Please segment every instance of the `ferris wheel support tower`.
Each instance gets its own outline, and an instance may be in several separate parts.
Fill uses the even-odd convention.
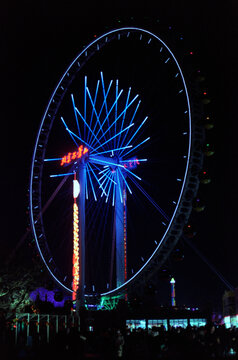
[[[85,300],[85,220],[85,214],[86,208],[85,204],[86,196],[86,162],[88,158],[88,154],[86,157],[82,156],[79,163],[77,174],[74,175],[74,182],[77,182],[78,190],[77,196],[74,193],[74,204],[77,203],[76,211],[79,213],[76,219],[74,213],[73,241],[73,290],[72,299],[76,301],[76,308],[84,306]],[[100,165],[108,166],[108,162],[112,166],[111,171],[117,174],[116,179],[117,183],[115,187],[115,200],[113,204],[114,206],[115,218],[114,225],[116,237],[116,283],[117,287],[123,285],[127,277],[127,255],[126,251],[127,247],[126,228],[126,189],[121,177],[119,176],[118,163],[118,159],[109,158],[102,156],[89,156],[89,162]],[[78,225],[74,223],[78,221]],[[77,274],[75,271],[77,268]]]

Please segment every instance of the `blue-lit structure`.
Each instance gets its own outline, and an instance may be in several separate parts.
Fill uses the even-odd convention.
[[[87,79],[85,75],[84,88],[84,108],[81,112],[75,105],[74,95],[71,94],[73,110],[77,127],[77,134],[67,125],[67,120],[61,117],[62,124],[72,140],[72,151],[60,158],[45,159],[46,163],[57,162],[63,167],[63,173],[49,175],[53,178],[65,176],[65,170],[70,168],[67,175],[76,174],[80,189],[78,198],[79,220],[79,244],[75,245],[79,247],[79,256],[78,260],[79,276],[77,287],[79,304],[84,304],[85,282],[85,226],[86,200],[91,195],[97,202],[96,187],[101,190],[101,197],[105,196],[105,202],[111,201],[111,204],[114,208],[114,225],[116,261],[116,286],[120,287],[125,283],[127,275],[126,230],[126,192],[133,193],[128,182],[134,179],[142,180],[136,173],[137,166],[145,163],[147,159],[137,159],[136,153],[142,145],[150,139],[150,136],[140,142],[136,139],[148,118],[147,116],[142,122],[135,125],[133,121],[140,103],[136,94],[131,100],[131,87],[126,94],[124,106],[118,109],[118,102],[123,90],[118,93],[118,79],[115,83],[115,92],[111,95],[109,90],[113,91],[113,79],[106,88],[104,81],[103,73],[101,71],[100,78],[97,83],[94,100],[87,85]],[[103,101],[97,109],[96,103],[101,90]],[[108,104],[108,94],[113,98],[112,106]],[[129,108],[133,109],[128,118],[127,113]],[[89,113],[87,102],[92,108]],[[81,118],[81,126],[78,124]]]
[[[50,237],[44,212],[57,199],[57,204],[52,211],[58,211],[62,205],[62,215],[65,210],[60,198],[71,199],[65,188],[70,189],[69,179],[76,175],[81,189],[76,200],[78,206],[79,270],[78,298],[81,304],[95,295],[95,285],[90,283],[91,291],[87,290],[86,258],[87,246],[86,236],[90,237],[96,226],[104,228],[108,224],[108,232],[111,244],[110,249],[102,260],[102,268],[106,259],[111,258],[110,271],[105,271],[109,279],[106,289],[101,290],[99,295],[111,297],[126,293],[137,281],[145,281],[148,274],[163,265],[181,235],[192,208],[192,200],[198,188],[198,176],[191,171],[191,167],[201,164],[201,154],[193,149],[193,142],[198,143],[202,141],[199,127],[192,124],[192,112],[187,84],[179,63],[169,46],[159,37],[150,31],[134,27],[126,27],[110,31],[96,38],[82,50],[69,66],[57,85],[51,97],[42,119],[34,148],[30,180],[30,212],[32,228],[36,245],[44,264],[55,281],[68,292],[72,293],[70,275],[61,272],[58,265],[66,256],[57,253],[58,261],[52,255],[52,248],[59,248],[58,243],[48,244]],[[142,49],[142,53],[149,51],[151,55],[145,54],[146,63],[150,58],[154,61],[152,69],[158,71],[158,58],[163,68],[158,81],[167,85],[167,77],[169,74],[169,91],[165,97],[166,101],[170,100],[166,107],[162,98],[164,92],[155,86],[154,98],[161,103],[160,109],[162,122],[161,133],[155,134],[160,119],[158,109],[150,107],[151,81],[156,74],[151,74],[151,78],[144,79],[147,91],[140,100],[137,81],[142,73],[140,66],[132,84],[130,78],[140,58],[135,56],[136,63],[131,64],[131,72],[122,70],[120,74],[122,81],[117,75],[120,64],[120,56],[124,56],[124,68],[128,62],[127,52],[120,51],[114,59],[115,47],[123,45],[133,55],[131,44]],[[136,270],[128,266],[128,203],[133,196],[138,202],[139,195],[158,215],[152,224],[156,224],[154,234],[149,224],[145,232],[131,232],[132,236],[142,237],[141,241],[150,242],[148,254],[140,254],[140,263],[135,261]],[[169,170],[169,177],[166,168],[153,168],[159,161],[156,151],[160,151],[160,156],[166,156],[171,150],[174,146],[175,162],[174,169],[181,164],[178,174]],[[56,229],[64,242],[70,233],[67,218],[62,216]],[[159,205],[160,197],[165,197],[163,186],[168,187],[167,194],[173,196],[169,201],[168,210]],[[145,217],[150,217],[150,212],[146,211],[139,218],[138,225],[142,230]],[[49,178],[54,188],[50,196],[43,195],[48,191]],[[93,225],[96,208],[100,214],[96,216],[102,220]],[[166,179],[160,188],[158,182],[158,174]],[[157,233],[160,226],[159,238],[155,241],[152,236]],[[134,251],[143,247],[137,240]],[[176,112],[176,121],[174,124],[172,110]],[[164,140],[162,131],[166,132],[167,140]],[[161,142],[161,148],[157,149],[156,143]],[[112,45],[114,52],[106,51]],[[181,148],[176,144],[174,138],[180,142]],[[112,218],[105,219],[108,212]],[[66,225],[59,230],[64,220]],[[173,126],[176,130],[171,137]],[[54,229],[52,237],[57,237]],[[171,187],[177,189],[171,193]],[[103,65],[108,60],[109,66]],[[151,178],[154,183],[150,188]],[[87,217],[88,208],[91,216]],[[97,257],[103,256],[102,251]],[[152,164],[152,170],[147,170]]]

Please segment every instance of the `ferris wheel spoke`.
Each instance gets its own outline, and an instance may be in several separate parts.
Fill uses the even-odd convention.
[[[91,145],[90,145],[81,138],[78,136],[73,132],[67,128],[67,130],[71,135],[72,133],[73,137],[75,137],[85,144],[89,149],[93,151],[94,150]],[[78,145],[77,146],[78,148]]]
[[[125,154],[124,155],[124,156],[128,155],[131,151],[133,151],[137,148],[138,148],[143,144],[149,140],[150,140],[150,137],[147,138],[137,145],[130,150]]]
[[[109,168],[107,168],[103,175],[99,178],[99,181],[110,173],[110,172]]]
[[[100,146],[93,150],[94,151],[98,150],[98,149],[115,138],[128,129],[134,125],[133,123],[131,124],[127,127],[112,137],[110,138]]]
[[[108,126],[108,128],[110,124],[109,123],[108,110],[107,103],[106,99],[105,86],[103,75],[103,72],[100,72],[101,77],[102,85],[104,100],[103,105],[105,102],[105,107],[107,119]],[[111,136],[111,134],[109,131],[109,136]]]
[[[113,104],[108,112],[108,113],[104,119],[102,123],[102,127],[103,127],[109,116],[116,104],[118,100],[123,92],[123,90],[121,90]],[[104,132],[104,136],[106,132],[110,130],[108,129]],[[100,130],[98,130],[96,136],[97,136]],[[112,123],[111,127],[113,125]],[[101,139],[100,137],[99,140]]]
[[[132,193],[132,192],[123,174],[120,168],[117,169],[119,170],[121,177],[122,177],[124,182],[130,193],[131,195]]]
[[[100,119],[100,117],[105,103],[109,92],[112,84],[113,82],[113,80],[111,80],[109,85],[108,88],[107,92],[102,105],[98,115]],[[96,121],[93,129],[94,134],[97,126],[97,123]],[[92,134],[89,141],[90,142],[91,142],[92,136]],[[104,124],[103,122],[102,127]],[[97,132],[96,137],[98,134]]]
[[[95,105],[92,108],[92,109],[90,121],[90,125],[89,123],[90,128],[92,128],[92,121],[94,113],[94,109],[96,105],[97,96],[98,92],[99,84],[100,84],[100,80],[98,80],[95,93],[93,104]],[[89,142],[90,144],[91,140],[92,134],[89,134],[88,132],[87,138],[87,142]],[[94,130],[93,128],[93,133],[94,133],[95,128]]]
[[[133,158],[135,159],[131,158],[133,159],[120,160],[120,163],[130,163],[137,162],[137,164],[141,162],[146,162],[149,160],[147,159],[139,159],[135,158],[137,159]]]
[[[87,109],[87,91],[86,93],[87,85],[87,76],[85,76],[84,85],[84,119],[86,119]],[[86,138],[86,129],[85,124],[86,124],[84,121],[84,138]]]
[[[107,103],[107,99],[111,86],[113,82],[113,80],[111,80],[108,87],[107,91],[105,95],[103,103],[99,112],[99,116],[100,118],[104,105],[108,104]]]
[[[65,176],[72,175],[75,173],[73,172],[67,172],[69,173],[57,174],[50,175],[50,178],[60,177]]]
[[[109,167],[110,166],[106,166],[104,170],[102,170],[97,174],[102,174],[103,172],[108,171]]]
[[[100,171],[100,168],[95,164],[94,165],[96,168],[97,169],[101,172],[98,173],[100,174],[104,172],[105,171],[106,173],[106,175],[109,179],[110,177],[110,180],[114,182],[114,181],[111,176],[111,172],[108,166],[104,170]],[[106,171],[107,169],[108,171],[107,173]]]
[[[114,182],[113,176],[111,170],[108,177],[111,183],[115,183],[116,186],[117,184],[115,180]]]
[[[95,138],[100,145],[101,143],[100,142],[95,135],[90,127],[87,123],[85,119],[82,115],[77,108],[75,108],[77,113],[79,114],[84,123]]]
[[[90,173],[90,171],[91,170],[87,169],[87,175],[88,175],[90,183],[94,197],[95,201],[97,201],[97,199],[95,191],[92,180]],[[89,167],[87,163],[87,168]]]
[[[141,178],[127,168],[126,169],[123,165],[124,170],[138,179],[139,180],[143,180]]]
[[[105,132],[104,135],[108,132],[113,125],[115,125],[115,124],[120,118],[127,110],[133,103],[138,97],[140,95],[136,95],[134,98],[127,106],[114,121],[110,126]],[[115,129],[115,134],[116,132],[116,127]],[[116,146],[114,142],[114,147]],[[117,133],[119,134],[122,132]],[[129,124],[129,126],[128,129],[130,126]],[[100,137],[99,140],[101,139]]]
[[[116,182],[113,180],[113,176],[111,176],[111,181],[109,185],[108,193],[106,198],[106,202],[107,204],[110,193],[112,185],[113,183],[115,186]]]
[[[102,184],[103,186],[104,182],[106,182],[104,186],[105,191],[106,193],[106,190],[111,179],[109,178],[111,177],[106,177],[103,182]],[[105,194],[102,192],[101,195],[101,197]],[[105,196],[106,196],[107,198],[108,194],[107,192]]]
[[[132,181],[141,192],[150,202],[160,213],[165,219],[165,220],[170,221],[170,219],[169,217],[163,210],[156,202],[143,188],[138,182],[129,175],[129,176]]]
[[[97,122],[99,126],[99,132],[101,129],[102,135],[104,138],[106,140],[103,129],[102,130],[102,126],[100,122],[99,116],[98,116],[96,108],[94,104],[89,90],[87,86],[87,90],[89,98],[93,108],[94,114],[95,112]],[[91,131],[95,139],[97,140],[97,135],[94,134],[94,131],[93,133],[91,129]],[[94,141],[93,139],[92,144]],[[98,141],[99,143],[99,140]]]
[[[44,162],[59,161],[63,158],[47,158],[49,159],[44,159]]]
[[[137,129],[133,134],[132,136],[127,143],[127,145],[130,145],[131,142],[137,134],[146,121],[147,121],[148,117],[149,116],[147,116],[140,125]],[[131,151],[127,152],[124,156],[130,152]],[[123,152],[122,150],[121,155]]]
[[[78,118],[76,110],[74,98],[73,94],[71,94],[71,97],[74,111],[76,122],[78,130],[79,137],[80,135],[81,137],[81,134],[79,125]]]
[[[118,84],[119,82],[117,79],[116,82],[116,97],[117,99],[118,90],[118,86],[119,88]],[[117,108],[118,102],[116,102],[115,109],[115,120],[117,119]],[[117,131],[117,122],[115,121],[114,130],[116,134]],[[114,147],[116,146],[115,143],[115,138],[114,141]]]
[[[141,100],[139,100],[139,101],[134,112],[129,124],[131,124],[133,121],[138,109],[141,102]],[[127,136],[129,130],[128,129],[123,138],[120,146],[122,146],[124,143]],[[120,152],[119,157],[121,154]]]
[[[101,184],[96,175],[93,169],[89,163],[88,164],[88,165],[97,182],[98,183],[100,188],[101,188]],[[106,196],[106,193],[103,187],[102,188],[102,189]]]
[[[69,129],[64,120],[62,116],[61,119],[64,125],[66,130],[69,134],[72,139],[78,148],[78,146],[79,146],[77,142],[75,140],[73,136],[72,137],[73,134]],[[75,134],[73,135],[76,137],[77,137]]]
[[[86,198],[88,201],[89,196],[88,198],[88,180],[86,175],[85,177],[85,188]]]
[[[131,88],[129,88],[127,98],[125,108],[126,106],[126,110],[127,109],[129,99],[131,90]],[[123,118],[121,124],[121,128],[120,130],[124,129],[123,128],[124,123],[126,115],[126,111],[125,111],[123,115]],[[120,135],[117,142],[117,146],[119,146],[120,142],[120,140],[121,136]]]
[[[112,149],[105,151],[93,154],[96,155],[101,155],[107,153],[111,153],[112,155],[114,151],[115,151],[131,148],[132,146],[133,145],[128,145],[130,146],[127,146],[119,148]]]

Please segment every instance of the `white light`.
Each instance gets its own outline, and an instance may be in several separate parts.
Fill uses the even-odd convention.
[[[73,180],[73,197],[75,200],[78,196],[80,192],[80,185],[78,181],[79,180]]]

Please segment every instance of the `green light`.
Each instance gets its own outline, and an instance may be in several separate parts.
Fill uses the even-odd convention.
[[[116,309],[117,305],[118,305],[119,299],[123,298],[123,295],[119,295],[115,296],[111,296],[113,297],[107,296],[103,296],[101,297],[101,301],[100,306],[106,310],[111,310]]]

